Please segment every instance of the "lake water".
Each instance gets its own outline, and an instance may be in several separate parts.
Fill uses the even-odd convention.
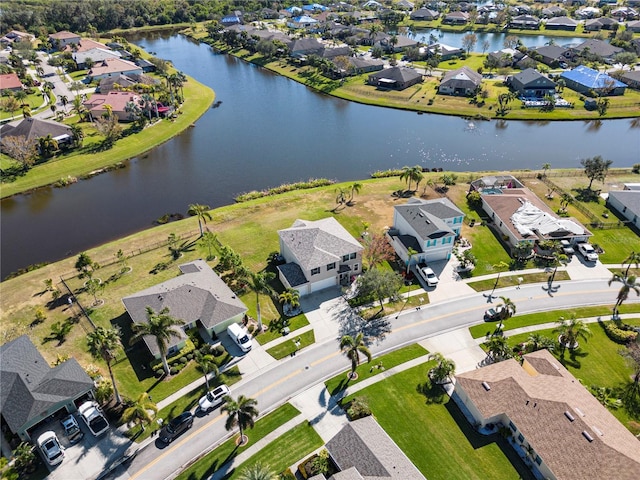
[[[36,262],[53,261],[133,232],[150,227],[156,219],[167,213],[185,213],[190,203],[202,203],[214,207],[231,203],[237,194],[300,180],[322,177],[343,181],[366,178],[374,171],[416,164],[456,171],[498,169],[536,169],[548,162],[554,167],[578,167],[580,159],[597,155],[613,160],[613,167],[629,166],[640,161],[640,131],[628,120],[612,120],[601,122],[471,122],[455,117],[413,113],[352,103],[319,94],[297,83],[225,55],[215,54],[209,47],[180,36],[155,34],[135,41],[159,57],[172,60],[177,68],[213,88],[221,105],[208,111],[191,129],[140,158],[133,159],[128,166],[61,189],[50,188],[2,201],[0,223],[1,253],[0,274],[3,278],[11,272]]]

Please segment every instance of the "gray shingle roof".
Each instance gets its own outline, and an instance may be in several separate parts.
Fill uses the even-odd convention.
[[[303,270],[307,271],[313,268],[326,265],[341,260],[342,256],[363,250],[362,245],[341,225],[333,216],[317,221],[296,220],[291,228],[278,231],[280,239],[288,248],[295,257],[297,262]]]
[[[340,470],[345,471],[355,467],[364,480],[371,479],[387,478],[391,480],[426,480],[425,478],[376,421],[373,417],[369,416],[349,423],[326,444],[327,449]],[[353,479],[359,478],[352,475],[338,478]]]
[[[17,432],[32,419],[37,417],[54,405],[68,401],[92,390],[93,382],[75,359],[70,359],[55,367],[51,368],[27,336],[24,335],[0,347],[0,409],[4,418],[12,431]]]
[[[623,49],[619,47],[616,47],[604,41],[596,39],[589,39],[574,48],[574,50],[578,52],[583,52],[586,48],[592,54],[594,54],[604,58],[611,57],[618,53],[623,52]]]
[[[441,85],[445,84],[453,88],[470,88],[470,84],[477,87],[482,83],[482,75],[476,72],[465,66],[458,69],[447,72],[442,78]]]
[[[391,67],[370,75],[369,78],[371,80],[388,79],[403,83],[407,82],[419,77],[421,78],[423,76],[418,72],[412,68],[402,67]]]
[[[640,215],[640,191],[630,190],[623,191],[610,191],[609,196],[614,198],[623,205],[627,207],[628,210],[632,211],[635,215]]]
[[[445,198],[430,200],[424,200],[413,198],[407,204],[395,206],[395,210],[410,224],[422,240],[429,238],[438,238],[448,235],[455,235],[455,232],[446,224],[444,220],[464,215],[451,201]]]
[[[57,122],[45,120],[30,117],[24,119],[18,124],[14,126],[8,125],[4,125],[0,130],[1,137],[8,136],[13,136],[24,137],[35,140],[46,136],[50,134],[53,138],[63,135],[72,135],[70,127]]]
[[[248,310],[243,303],[209,266],[204,260],[196,260],[180,266],[181,275],[122,299],[125,307],[134,323],[144,323],[148,321],[146,307],[151,307],[156,313],[168,306],[170,316],[183,320],[187,324],[200,320],[206,328],[210,328]],[[151,352],[155,355],[159,353],[155,338],[145,336],[144,340]],[[179,329],[181,337],[170,341],[169,346],[176,345],[187,336]]]
[[[542,74],[536,70],[532,68],[528,68],[513,76],[513,79],[518,81],[525,87],[555,87],[555,83]]]
[[[288,264],[281,265],[277,267],[287,280],[289,284],[293,288],[302,285],[308,282],[308,281],[302,270],[298,264],[294,263],[286,263]]]

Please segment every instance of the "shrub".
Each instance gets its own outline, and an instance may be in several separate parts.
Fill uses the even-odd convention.
[[[355,397],[349,404],[347,410],[347,414],[350,420],[354,420],[368,416],[370,416],[372,412],[365,398],[361,397]]]
[[[187,360],[189,361],[193,360],[194,356],[195,355],[191,353],[187,355],[186,356]]]
[[[212,352],[215,358],[223,355],[225,352],[225,348],[221,345],[217,345],[213,350]]]
[[[183,356],[179,358],[179,362],[182,364],[186,364],[188,362],[188,358],[187,360],[186,356]]]
[[[640,163],[637,163],[633,165],[632,169],[632,173],[639,174],[640,172]]]
[[[615,322],[610,321],[602,322],[604,321],[598,321],[603,327],[608,337],[613,341],[617,343],[623,344],[627,344],[631,342],[636,340],[638,333],[632,330],[625,329],[623,324],[617,326]]]
[[[294,474],[292,472],[290,468],[288,468],[279,475],[280,479],[281,480],[296,480],[296,478]]]
[[[177,375],[175,374],[179,373],[179,369],[176,367],[171,367],[170,370],[170,374],[173,375]]]
[[[248,330],[249,334],[253,334],[254,330],[255,330],[255,326],[252,324],[253,325],[249,325]]]

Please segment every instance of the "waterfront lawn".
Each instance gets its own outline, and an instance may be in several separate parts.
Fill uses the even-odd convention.
[[[354,395],[358,397],[365,397],[377,421],[428,480],[467,480],[478,479],[482,480],[532,478],[530,473],[510,446],[498,434],[483,436],[475,431],[452,400],[439,387],[431,388],[426,384],[427,372],[434,363],[430,362],[399,373],[366,388]],[[345,398],[350,402],[353,396]]]
[[[312,329],[297,336],[292,336],[291,340],[288,340],[273,347],[268,349],[267,352],[269,354],[277,360],[284,358],[291,355],[295,352],[299,351],[315,342],[315,337]],[[295,343],[295,339],[299,339],[299,348]]]
[[[295,463],[303,459],[319,448],[323,446],[323,440],[307,421],[296,426],[273,441],[240,465],[229,474],[224,477],[225,480],[235,480],[239,478],[244,469],[257,463],[267,464],[271,470],[278,473],[282,472]],[[188,479],[192,480],[193,476]]]
[[[418,344],[413,344],[408,346],[372,359],[371,363],[362,363],[355,369],[358,376],[356,380],[351,380],[348,375],[351,371],[350,369],[345,371],[326,381],[325,385],[331,396],[335,395],[349,387],[392,368],[412,360],[428,354],[428,351]]]
[[[233,437],[223,443],[178,475],[175,480],[192,480],[210,478],[212,474],[221,468],[224,464],[250,447],[270,433],[279,427],[300,414],[300,412],[288,403],[270,413],[256,421],[253,428],[245,430],[244,434],[248,436],[249,442],[243,446],[235,446],[235,440],[238,435],[234,433]]]
[[[523,315],[517,315],[505,321],[503,325],[503,330],[506,331],[527,326],[538,325],[557,322],[560,317],[569,318],[574,315],[578,318],[585,318],[602,316],[604,321],[610,319],[613,305],[609,306],[598,306],[582,307],[563,310],[557,310],[527,314]],[[498,323],[499,322],[484,322],[469,328],[472,338],[481,338],[493,332]],[[619,311],[621,314],[640,313],[640,304],[634,303],[621,305]]]

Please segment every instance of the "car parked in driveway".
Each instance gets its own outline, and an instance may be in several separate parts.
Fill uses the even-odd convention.
[[[167,443],[171,442],[185,431],[192,427],[194,419],[193,415],[188,410],[173,419],[166,425],[161,430],[159,437],[162,442]]]
[[[217,407],[223,403],[224,403],[224,399],[230,392],[228,387],[223,384],[211,390],[204,396],[199,400],[199,406],[201,410],[205,412]]]
[[[62,420],[61,419],[61,423],[67,438],[72,445],[76,443],[83,438],[84,434],[81,430],[77,421],[73,415],[70,415]]]
[[[52,431],[47,431],[38,437],[37,442],[38,447],[42,453],[44,458],[50,465],[54,466],[60,464],[64,458],[64,449],[60,444],[56,434]]]
[[[439,281],[438,277],[433,270],[429,267],[425,265],[418,265],[418,271],[420,275],[429,287],[433,287],[437,285]]]
[[[599,258],[598,254],[595,250],[593,246],[587,243],[581,243],[577,245],[578,252],[582,255],[584,259],[590,262],[596,262]]]
[[[565,255],[569,256],[574,255],[575,251],[570,241],[565,239],[564,239],[560,241],[560,245],[562,250]]]
[[[104,433],[108,430],[109,426],[108,422],[101,411],[100,411],[96,402],[92,401],[87,401],[81,405],[78,409],[81,417],[93,435],[98,436]]]

